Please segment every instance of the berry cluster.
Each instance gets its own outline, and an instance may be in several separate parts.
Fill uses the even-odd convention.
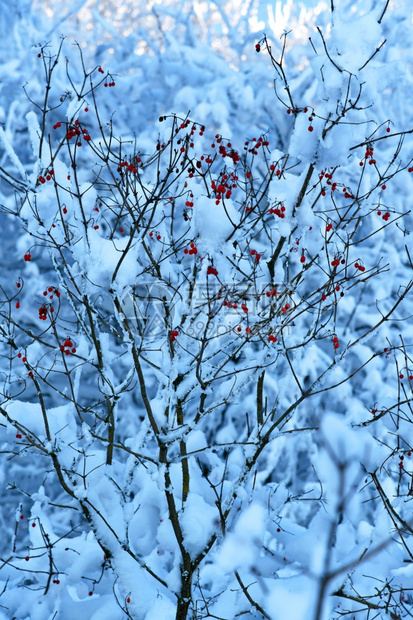
[[[228,140],[226,144],[223,143],[223,139],[220,134],[216,134],[215,138],[215,142],[211,143],[211,148],[216,148],[216,144],[219,144],[218,149],[219,153],[223,158],[227,157],[231,159],[234,165],[235,165],[240,161],[240,157],[238,152],[232,148],[232,143]]]
[[[383,220],[387,222],[390,218],[390,213],[388,211],[383,214],[382,213],[379,209],[377,212],[377,215],[382,217]]]
[[[232,190],[237,187],[238,176],[233,173],[229,174],[222,172],[219,180],[211,182],[211,188],[215,193],[216,201],[217,206],[223,198],[229,199],[232,194]]]
[[[286,112],[287,114],[291,114],[292,112],[295,114],[299,114],[297,113],[302,112],[307,113],[309,108],[305,107],[303,109],[295,108],[293,111],[291,108],[287,108]]]
[[[79,121],[77,118],[72,126],[70,124],[67,130],[66,137],[68,141],[73,138],[77,138],[77,147],[82,145],[80,138],[83,137],[84,141],[89,142],[91,138],[87,129],[85,128],[81,129],[79,125]]]
[[[278,216],[281,220],[282,219],[285,217],[285,213],[286,209],[284,205],[281,205],[280,208],[276,207],[270,208],[269,211],[270,214],[274,214]]]
[[[198,251],[194,243],[192,242],[189,249],[187,248],[184,249],[184,254],[195,255],[199,252]]]
[[[238,308],[238,304],[235,302],[231,302],[224,300],[223,302],[223,306],[226,307],[236,309]]]
[[[172,330],[170,334],[170,341],[173,342],[174,342],[179,335],[179,332],[176,330]]]
[[[161,236],[160,234],[156,234],[156,238],[158,241],[161,240]],[[154,232],[152,231],[150,232],[149,233],[149,237],[152,238],[154,237]]]
[[[274,164],[271,164],[270,167],[269,166],[271,172],[274,172],[276,167],[275,166]],[[281,171],[282,170],[278,169],[276,171],[276,176],[279,177],[281,176]]]
[[[194,204],[193,200],[192,200],[194,196],[193,195],[191,192],[189,195],[189,199],[185,202],[185,206],[189,208],[193,208]]]
[[[362,272],[366,271],[365,270],[365,268],[362,264],[361,266],[357,261],[354,265],[356,269],[357,269]]]
[[[47,306],[43,306],[39,308],[39,319],[44,321],[45,320],[47,319],[47,313],[48,309]],[[50,312],[54,312],[54,308],[52,307],[50,307]]]
[[[251,256],[253,256],[257,262],[259,262],[261,258],[261,254],[260,254],[255,250],[251,250],[250,252]]]
[[[117,167],[117,171],[120,172],[125,168],[126,170],[135,174],[139,171],[135,164],[140,164],[142,167],[142,161],[140,157],[136,157],[134,160],[134,163],[130,163],[126,161],[121,162],[119,166]]]
[[[52,178],[54,174],[54,170],[52,169],[48,170],[46,170],[44,174],[46,176],[40,175],[38,178],[38,182],[40,182],[42,184],[46,183],[46,181],[50,181]]]
[[[43,296],[49,296],[50,299],[53,299],[54,295],[58,298],[59,298],[61,294],[57,288],[52,286],[50,286],[46,289],[48,290],[43,291]]]
[[[253,154],[254,155],[258,155],[259,150],[262,146],[263,147],[269,146],[269,142],[261,136],[257,139],[255,137],[251,140],[253,143],[252,147],[249,147],[250,142],[248,141],[245,142],[244,149],[245,150]]]
[[[376,163],[376,161],[373,156],[374,147],[369,147],[371,148],[367,148],[365,154],[365,159],[368,160],[369,165],[377,164]]]
[[[76,349],[71,339],[67,338],[60,346],[60,351],[66,355],[74,354],[76,353]]]
[[[247,326],[245,329],[245,332],[248,334],[252,333],[251,332],[251,328]],[[236,329],[239,334],[242,330],[242,327],[239,325]]]
[[[211,275],[218,276],[218,272],[217,269],[209,265],[207,268],[207,275]]]
[[[335,191],[337,188],[337,182],[332,181],[333,177],[333,173],[329,173],[325,171],[322,171],[319,177],[321,182],[322,181],[326,180],[326,184],[330,187],[331,191]],[[326,194],[325,190],[323,187],[322,194],[324,197]]]

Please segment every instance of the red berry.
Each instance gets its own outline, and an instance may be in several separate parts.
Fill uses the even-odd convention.
[[[312,132],[314,128],[312,128],[314,127],[310,125],[308,128],[308,131],[311,132]]]
[[[303,254],[300,258],[300,262],[303,263],[306,261],[306,258]]]

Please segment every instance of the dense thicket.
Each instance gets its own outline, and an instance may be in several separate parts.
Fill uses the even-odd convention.
[[[1,66],[0,191],[2,234],[0,306],[0,423],[3,530],[0,561],[0,617],[27,618],[190,618],[263,618],[298,620],[411,617],[412,463],[412,262],[410,246],[413,155],[408,94],[411,87],[411,17],[406,3],[360,2],[357,12],[345,1],[295,12],[291,2],[266,13],[262,4],[252,2],[237,14],[229,3],[192,3],[114,7],[109,3],[48,4],[43,15],[33,3],[16,3],[11,13],[0,9],[1,48],[11,61]]]

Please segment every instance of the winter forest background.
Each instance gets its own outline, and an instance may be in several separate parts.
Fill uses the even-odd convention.
[[[277,620],[401,619],[413,617],[413,307],[411,194],[413,190],[413,11],[409,0],[219,1],[0,0],[0,565],[0,619],[170,620],[255,618]]]

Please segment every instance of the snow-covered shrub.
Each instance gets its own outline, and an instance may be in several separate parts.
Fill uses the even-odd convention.
[[[34,51],[45,71],[45,90],[26,119],[33,152],[33,169],[26,172],[5,131],[0,138],[14,171],[7,178],[16,195],[4,199],[4,211],[19,224],[19,274],[2,282],[0,305],[1,385],[1,450],[8,460],[1,477],[21,495],[6,529],[10,543],[0,567],[2,609],[13,618],[111,618],[158,619],[262,617],[278,620],[330,619],[342,616],[396,618],[411,614],[411,479],[413,363],[411,359],[411,256],[407,241],[412,222],[408,201],[413,171],[408,129],[385,114],[398,67],[381,63],[383,7],[351,20],[331,2],[331,24],[313,37],[312,80],[304,89],[298,75],[290,84],[284,46],[278,56],[265,36],[254,46],[272,61],[278,100],[283,110],[283,131],[226,136],[191,115],[164,114],[153,125],[153,134],[118,136],[115,117],[104,116],[120,78],[98,66],[87,70],[82,53],[64,91],[53,81],[63,60],[61,47],[54,55],[46,45]]]

